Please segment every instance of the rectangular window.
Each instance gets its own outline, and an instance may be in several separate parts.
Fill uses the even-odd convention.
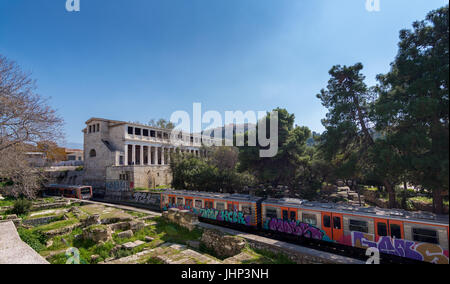
[[[124,156],[120,156],[119,159],[119,164],[122,165],[124,164]]]
[[[339,230],[341,229],[341,218],[339,217],[333,217],[333,228]]]
[[[90,124],[89,129],[89,133],[93,132],[92,131],[92,126]]]
[[[129,135],[133,135],[133,127],[128,127],[128,133]]]
[[[270,218],[274,219],[278,218],[277,214],[277,210],[274,208],[266,207],[266,218]]]
[[[202,208],[202,200],[195,200],[195,208]]]
[[[186,199],[185,201],[185,205],[189,207],[190,208],[192,208],[193,203],[192,199]]]
[[[213,209],[214,207],[214,205],[212,201],[205,201],[205,208],[209,209]]]
[[[291,220],[295,221],[296,219],[296,212],[294,211],[290,211],[290,220]]]
[[[439,244],[439,240],[437,232],[438,231],[427,229],[413,228],[413,240],[417,242],[423,242],[435,244]]]
[[[368,233],[368,225],[367,221],[354,220],[350,219],[350,225],[349,227],[350,231],[355,231],[359,232]]]
[[[282,210],[282,219],[286,221],[288,220],[288,211],[286,210]]]
[[[242,206],[242,213],[245,215],[252,215],[252,211],[250,206]]]
[[[178,197],[177,200],[177,205],[183,205],[183,198]]]
[[[141,135],[141,129],[139,128],[135,128],[135,135]]]
[[[175,197],[169,197],[169,203],[171,204],[175,204]]]
[[[387,226],[386,224],[382,222],[378,222],[377,225],[378,236],[385,236],[389,235],[387,233]]]
[[[216,205],[216,209],[219,210],[225,210],[225,203],[219,202],[217,202]]]
[[[326,228],[330,228],[331,226],[331,217],[327,215],[323,216],[323,226]]]
[[[156,137],[156,132],[153,130],[151,130],[150,133],[150,137]]]
[[[400,225],[394,224],[390,224],[391,236],[393,238],[402,239],[401,229]]]
[[[147,129],[143,129],[143,136],[148,137],[149,135],[149,130]]]
[[[317,226],[317,220],[316,215],[312,214],[303,213],[303,222],[308,224],[312,226]]]
[[[99,132],[100,130],[100,124],[98,124],[96,125],[97,129],[96,131]]]

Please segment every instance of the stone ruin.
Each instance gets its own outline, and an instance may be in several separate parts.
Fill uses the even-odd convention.
[[[188,243],[191,247],[198,248],[202,245],[214,252],[215,255],[221,258],[227,258],[235,256],[241,253],[247,243],[241,238],[225,234],[216,230],[204,229],[200,243],[190,244],[195,242]],[[169,221],[177,224],[191,231],[195,229],[199,223],[197,215],[196,215],[188,210],[181,210],[176,208],[172,208],[168,211],[163,213],[163,217]]]
[[[206,247],[211,250],[220,258],[227,258],[235,256],[241,253],[241,252],[245,247],[246,243],[245,240],[235,236],[227,235],[217,230],[211,230],[209,229],[204,231],[201,239],[201,243]]]
[[[189,230],[190,231],[194,230],[199,223],[197,215],[196,215],[188,210],[182,210],[175,208],[170,208],[169,211],[163,212],[162,216],[171,222],[175,223]]]

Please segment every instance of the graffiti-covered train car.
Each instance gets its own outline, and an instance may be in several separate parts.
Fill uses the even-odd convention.
[[[209,193],[205,192],[181,191],[169,190],[161,194],[161,209],[164,211],[170,208],[177,208],[191,211],[199,216],[200,218],[229,223],[247,226],[251,226],[256,227],[258,223],[258,217],[261,213],[258,213],[259,204],[262,199],[254,196],[238,194]]]
[[[449,216],[440,216],[430,213],[351,206],[339,204],[311,202],[304,200],[289,198],[263,198],[246,195],[169,190],[161,193],[161,207],[163,211],[173,208],[189,210],[198,215],[203,220],[227,226],[238,226],[255,231],[261,230],[265,233],[300,242],[306,239],[330,243],[334,245],[359,249],[376,248],[383,254],[432,263],[449,264]]]
[[[328,203],[320,203],[288,198],[276,199],[270,198],[262,202],[262,229],[302,238],[310,238],[321,241],[332,242],[341,245],[364,249],[371,247],[377,248],[382,254],[391,255],[420,261],[443,264],[449,264],[449,216],[438,216],[434,214],[421,212],[408,212],[401,210],[395,210],[350,206]]]

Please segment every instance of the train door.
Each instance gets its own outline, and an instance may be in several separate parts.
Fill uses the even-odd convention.
[[[322,212],[322,229],[326,234],[329,238],[335,241],[342,241],[343,235],[343,218],[342,214],[326,212]]]
[[[239,211],[239,203],[237,202],[227,202],[227,210],[230,211]]]
[[[322,229],[330,239],[333,239],[333,233],[332,224],[331,213],[327,212],[322,212]]]
[[[376,217],[375,222],[375,229],[376,241],[380,240],[378,239],[389,235],[388,221],[385,219],[377,219]]]
[[[336,213],[332,213],[332,229],[333,235],[332,239],[335,241],[339,242],[343,241],[344,230],[343,229],[343,215],[341,214]]]
[[[174,195],[169,195],[169,205],[171,206],[175,206],[176,204],[176,196]]]
[[[212,199],[205,199],[204,201],[204,205],[205,209],[214,209],[214,200]]]
[[[377,242],[380,237],[388,236],[392,238],[399,239],[404,239],[404,234],[403,223],[400,221],[391,220],[383,219],[375,219],[375,228],[376,240]]]
[[[190,210],[191,209],[193,208],[193,199],[191,198],[185,198],[185,204],[186,208]]]
[[[400,221],[393,220],[389,220],[388,222],[389,226],[389,235],[394,239],[404,239],[404,232],[403,223]]]
[[[285,221],[296,221],[297,219],[297,209],[290,208],[284,207],[281,208],[282,214],[282,219]]]

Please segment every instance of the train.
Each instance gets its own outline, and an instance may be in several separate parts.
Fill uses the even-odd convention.
[[[74,198],[82,200],[87,200],[92,198],[93,196],[93,191],[92,186],[72,185],[49,184],[45,186],[43,193],[44,196],[57,196],[70,198]]]
[[[376,248],[382,256],[417,262],[421,262],[437,264],[449,264],[449,216],[423,212],[411,212],[394,209],[384,209],[372,207],[362,207],[331,203],[323,203],[291,198],[264,198],[249,195],[186,191],[180,190],[166,190],[161,193],[160,205],[163,212],[173,208],[190,211],[197,215],[201,221],[258,232],[262,232],[301,244],[307,239],[319,244],[330,244],[349,250],[365,251],[369,248]]]

